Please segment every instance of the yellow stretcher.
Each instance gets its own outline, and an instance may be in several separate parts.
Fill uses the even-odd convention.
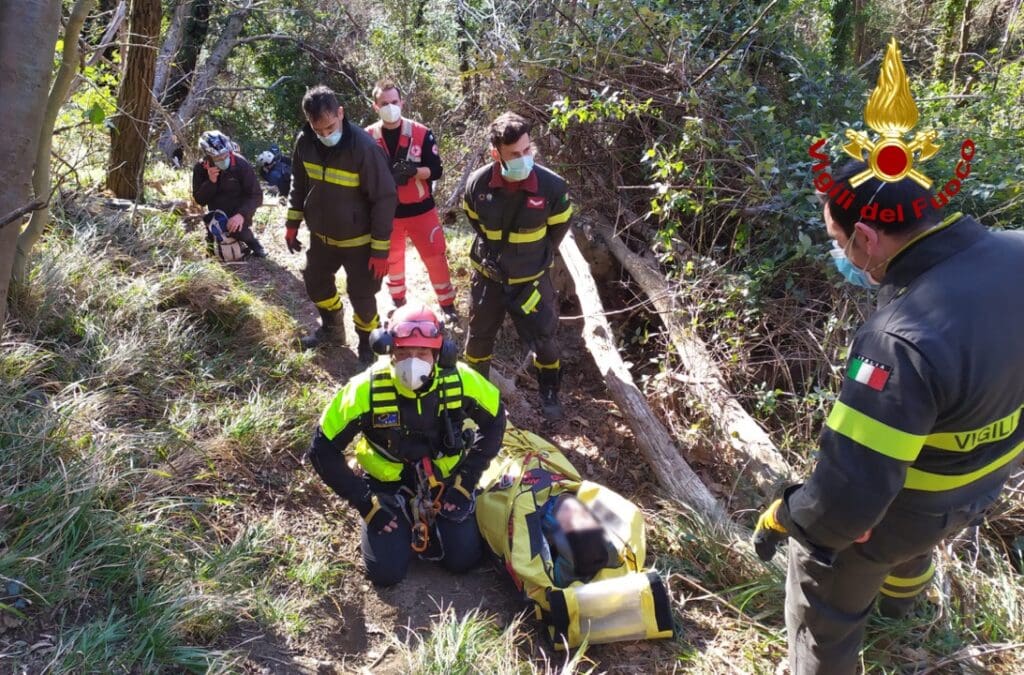
[[[534,603],[536,617],[544,622],[555,646],[576,647],[585,640],[590,644],[672,637],[674,633],[668,593],[657,571],[643,571],[646,546],[642,513],[634,504],[604,486],[585,480],[553,444],[530,432],[507,427],[502,451],[482,476],[475,514],[484,540],[501,559],[516,586]],[[592,511],[614,546],[619,565],[603,568],[586,582],[576,581],[561,589],[555,584],[551,549],[541,529],[541,511],[548,500],[566,492],[572,493]]]

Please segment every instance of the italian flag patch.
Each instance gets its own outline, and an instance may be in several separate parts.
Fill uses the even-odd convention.
[[[887,382],[891,372],[890,367],[866,358],[860,355],[855,355],[848,367],[847,376],[851,379],[864,384],[877,391],[882,391]]]

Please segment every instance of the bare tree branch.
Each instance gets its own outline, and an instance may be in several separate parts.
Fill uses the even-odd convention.
[[[48,205],[48,201],[36,200],[18,208],[4,216],[0,220],[0,229],[11,223],[21,218],[27,214],[43,208]]]

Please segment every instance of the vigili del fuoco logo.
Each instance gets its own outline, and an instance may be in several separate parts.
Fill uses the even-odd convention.
[[[848,141],[842,148],[847,155],[866,164],[868,168],[849,179],[850,187],[856,187],[873,177],[888,184],[908,177],[926,189],[931,188],[933,180],[916,167],[935,155],[941,147],[936,141],[939,133],[930,129],[917,132],[908,143],[904,138],[919,122],[919,112],[910,91],[909,83],[895,37],[889,43],[878,78],[878,82],[865,107],[864,121],[878,136],[850,129],[844,133]],[[942,209],[961,189],[962,183],[970,174],[976,144],[969,138],[962,142],[954,176],[928,200],[916,199],[907,206],[917,219],[929,208]],[[827,139],[821,138],[809,148],[809,155],[818,162],[812,166],[815,188],[830,197],[834,206],[849,209],[853,203],[853,193],[843,185],[836,183],[829,171],[830,157],[822,151]],[[884,222],[903,222],[907,216],[903,205],[879,210],[878,204],[870,203],[861,209],[861,219]]]

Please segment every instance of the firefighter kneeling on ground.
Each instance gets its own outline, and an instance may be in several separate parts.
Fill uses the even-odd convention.
[[[387,327],[375,330],[371,341],[376,354],[390,354],[390,360],[380,360],[342,387],[324,411],[308,454],[313,467],[329,486],[359,512],[363,519],[361,545],[367,575],[376,585],[391,586],[405,577],[413,552],[426,559],[439,560],[451,572],[466,572],[480,560],[483,542],[474,516],[475,489],[483,471],[497,454],[503,440],[506,417],[497,389],[478,372],[456,361],[456,348],[433,311],[422,305],[410,303],[395,311]],[[345,449],[359,433],[363,436],[353,445],[353,454],[364,475],[357,475],[346,462]],[[462,429],[467,417],[476,423],[476,430]]]

